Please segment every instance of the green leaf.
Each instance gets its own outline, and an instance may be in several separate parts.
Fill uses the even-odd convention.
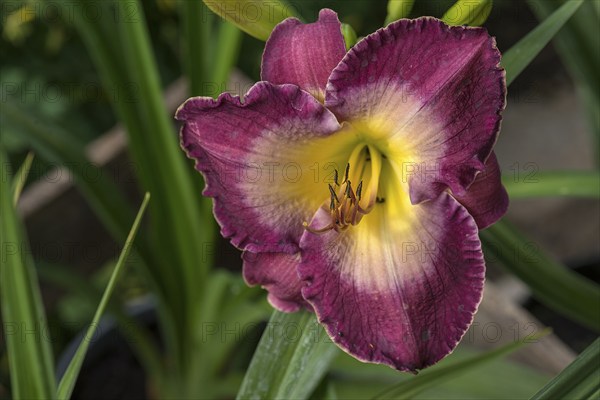
[[[507,85],[510,85],[516,78],[529,64],[551,40],[575,12],[583,4],[583,0],[569,0],[509,50],[503,54],[502,64],[506,71],[506,77]]]
[[[10,180],[10,174],[8,160],[2,148],[0,148],[0,164],[4,170],[0,181],[0,244],[1,248],[0,267],[0,298],[4,335],[7,348],[13,399],[56,399],[56,386],[54,378],[53,357],[49,332],[35,270],[24,230],[14,208]]]
[[[388,0],[387,9],[387,14],[385,22],[385,26],[390,23],[402,18],[408,18],[415,2],[415,0]]]
[[[418,375],[407,379],[386,389],[378,395],[373,398],[378,399],[391,399],[400,396],[403,398],[412,398],[424,390],[428,389],[476,369],[489,362],[506,355],[516,350],[529,342],[537,340],[546,335],[551,331],[547,330],[536,336],[525,341],[517,341],[501,347],[446,366],[424,371]]]
[[[113,107],[127,129],[130,151],[142,189],[153,193],[153,200],[149,210],[151,225],[150,236],[152,257],[148,261],[149,280],[158,296],[159,314],[167,352],[171,362],[173,375],[181,375],[191,356],[189,350],[192,333],[191,328],[197,318],[197,308],[211,261],[206,251],[213,241],[213,224],[203,222],[213,217],[201,204],[199,190],[201,179],[180,148],[172,117],[167,114],[162,95],[161,83],[151,45],[143,9],[138,0],[106,0],[95,3],[102,15],[116,15],[116,18],[87,18],[84,12],[87,2],[83,0],[61,0],[53,3],[64,7],[62,15],[76,14],[68,21],[73,21],[94,61],[108,92],[118,89],[120,94],[113,99]]]
[[[600,26],[598,22],[600,18],[600,1],[594,0],[585,2],[555,37],[553,42],[563,62],[577,86],[578,91],[586,107],[591,130],[594,135],[597,156],[600,157],[600,75],[598,71],[600,67]],[[528,0],[531,9],[540,20],[546,19],[561,5],[566,1],[563,0]]]
[[[276,25],[285,19],[292,16],[296,16],[294,7],[279,0],[203,0],[207,7],[221,17],[255,38],[266,41]]]
[[[327,336],[313,314],[303,311],[290,314],[275,311],[271,318],[256,350],[237,397],[238,400],[247,399],[307,399],[326,373],[330,362],[336,354],[337,348]]]
[[[600,370],[599,366],[600,354],[600,338],[597,339],[585,350],[568,366],[558,375],[532,397],[532,400],[571,399],[596,399],[600,388]]]
[[[23,188],[27,180],[33,160],[34,156],[33,152],[29,152],[26,157],[23,163],[15,175],[13,182],[12,188],[13,198],[13,204],[16,206],[20,197]]]
[[[214,64],[212,67],[211,81],[214,82],[220,93],[227,91],[227,85],[232,70],[237,62],[242,39],[242,32],[234,25],[226,21],[219,21],[217,48]],[[212,212],[212,201],[208,201],[210,210]]]
[[[112,274],[96,311],[93,319],[87,330],[86,334],[79,346],[73,358],[69,364],[59,384],[57,395],[58,399],[69,399],[71,395],[86,354],[90,342],[93,338],[98,325],[116,285],[117,280],[123,268],[128,257],[141,221],[151,196],[147,192],[139,210]]]
[[[209,284],[210,290],[206,291],[202,303],[202,307],[198,312],[202,317],[196,332],[196,345],[192,364],[187,372],[186,384],[191,386],[189,393],[199,387],[201,391],[197,394],[207,398],[218,397],[219,388],[211,383],[224,380],[221,372],[231,367],[232,360],[236,357],[235,352],[246,334],[252,332],[251,328],[259,325],[261,321],[268,319],[272,311],[270,306],[262,306],[266,302],[262,289],[248,287],[241,276],[221,270],[216,270],[209,276]],[[241,376],[237,385],[231,389],[234,397],[242,381]],[[232,327],[236,330],[232,334]]]
[[[474,400],[483,399],[497,399],[500,392],[505,399],[527,399],[549,381],[551,377],[521,363],[500,357],[479,366],[464,373],[430,386],[410,399],[470,399]],[[327,380],[334,385],[340,399],[349,400],[358,400],[369,399],[379,394],[386,388],[415,378],[415,376],[398,372],[386,366],[361,363],[345,353],[342,353],[332,362]],[[478,334],[472,329],[453,353],[422,373],[428,373],[443,368],[452,368],[453,365],[483,354],[481,349],[477,350],[469,346],[469,338]],[[533,342],[534,336],[527,336],[527,342]],[[525,339],[525,337],[515,335],[515,340]],[[407,398],[402,395],[396,398]]]
[[[491,12],[493,5],[493,0],[459,0],[447,11],[442,18],[443,21],[450,25],[459,25],[480,26],[485,23]]]
[[[600,286],[570,270],[543,252],[538,245],[530,241],[517,230],[505,221],[501,221],[480,232],[486,255],[492,256],[529,286],[535,297],[552,309],[599,332],[600,332]]]
[[[179,0],[180,14],[184,35],[183,34],[184,55],[187,73],[190,81],[189,86],[189,96],[203,96],[207,95],[210,72],[210,62],[212,51],[210,38],[211,32],[212,14],[208,13],[207,9],[202,1]]]
[[[503,176],[503,183],[512,199],[539,197],[557,197],[561,196],[566,197],[600,198],[600,172],[593,172],[565,171],[563,172],[557,172],[539,173],[527,180],[523,180],[517,179],[513,176]]]

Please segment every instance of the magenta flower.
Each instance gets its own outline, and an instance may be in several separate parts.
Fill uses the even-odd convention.
[[[453,350],[469,326],[482,297],[485,267],[478,232],[502,217],[509,201],[500,181],[499,168],[492,149],[497,138],[505,102],[505,75],[494,40],[482,28],[450,27],[433,17],[398,21],[364,38],[346,53],[337,15],[332,10],[322,10],[318,22],[305,25],[293,18],[277,25],[265,47],[261,79],[243,99],[223,93],[218,100],[200,97],[190,99],[178,109],[176,118],[185,122],[181,134],[182,146],[206,179],[205,195],[214,198],[214,213],[224,236],[243,251],[243,273],[248,284],[265,286],[272,306],[289,313],[304,307],[315,312],[333,340],[344,350],[363,361],[387,364],[400,370],[415,371],[433,364]]]

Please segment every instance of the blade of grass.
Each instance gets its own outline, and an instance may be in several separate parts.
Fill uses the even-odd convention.
[[[85,338],[83,339],[76,352],[58,386],[57,397],[60,399],[69,399],[71,395],[86,354],[90,341],[93,337],[97,327],[104,312],[114,289],[118,278],[123,268],[128,257],[141,221],[144,214],[151,195],[147,192],[139,210],[118,260],[91,323],[87,330]]]
[[[526,341],[518,341],[498,348],[443,367],[438,368],[425,371],[418,375],[407,379],[386,389],[373,398],[375,399],[412,398],[425,390],[445,382],[451,379],[474,370],[491,361],[509,354],[531,341],[538,340],[551,332],[547,330]]]
[[[528,182],[520,180],[516,182],[513,176],[503,176],[503,183],[512,199],[539,197],[555,197],[562,196],[588,198],[600,198],[600,172],[591,172],[565,171],[563,172],[556,172],[540,173],[535,176],[535,181]]]
[[[503,55],[502,64],[506,71],[506,77],[507,85],[510,85],[514,80],[529,64],[550,41],[558,32],[583,3],[583,0],[570,0],[558,9]]]
[[[270,320],[256,350],[237,397],[238,400],[263,398],[274,399],[307,399],[325,374],[331,361],[336,354],[337,348],[326,335],[313,314],[305,312],[298,312],[289,314],[275,311]]]
[[[600,390],[600,370],[599,366],[600,354],[600,339],[597,339],[589,346],[568,366],[558,375],[532,397],[532,400],[566,399],[570,398],[577,399],[594,399]]]
[[[552,309],[599,332],[600,332],[600,286],[568,269],[543,252],[538,246],[525,238],[522,234],[506,221],[501,221],[480,233],[486,255],[491,255],[510,271],[528,285],[535,297]]]
[[[26,157],[23,163],[17,172],[14,177],[12,186],[13,200],[13,204],[16,206],[20,197],[23,188],[27,180],[34,157],[34,153],[29,152]]]
[[[0,295],[4,334],[8,355],[13,398],[35,398],[52,399],[56,398],[56,386],[54,378],[53,359],[51,340],[47,337],[48,327],[35,270],[24,231],[14,208],[10,180],[10,170],[0,178],[0,243],[1,247],[0,272]],[[9,169],[8,160],[2,148],[0,148],[0,163],[3,169]]]
[[[158,387],[165,374],[162,362],[162,357],[152,339],[151,333],[125,312],[121,304],[117,302],[110,302],[107,307],[107,311],[113,316],[118,324],[127,334],[131,345],[149,378]],[[41,263],[38,267],[38,275],[42,282],[46,282],[63,289],[80,300],[89,304],[91,309],[97,306],[102,298],[103,292],[95,287],[92,283],[65,267],[53,264]]]

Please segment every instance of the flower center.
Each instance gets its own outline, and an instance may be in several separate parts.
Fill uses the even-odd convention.
[[[328,184],[329,194],[329,210],[332,221],[325,227],[318,229],[311,228],[305,221],[304,225],[305,229],[313,233],[323,233],[333,230],[339,232],[359,223],[365,215],[371,212],[377,203],[382,203],[386,200],[377,196],[382,167],[382,154],[372,145],[360,144],[354,148],[346,166],[343,178],[341,182],[338,170],[334,171],[334,184]]]

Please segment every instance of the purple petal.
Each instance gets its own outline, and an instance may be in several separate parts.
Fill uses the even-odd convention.
[[[496,222],[505,214],[508,208],[509,202],[508,194],[502,184],[500,168],[494,152],[492,152],[485,165],[485,169],[482,173],[478,175],[464,196],[455,196],[458,201],[466,208],[476,221],[479,229],[484,229]]]
[[[181,132],[181,144],[190,158],[196,159],[196,167],[204,176],[207,184],[203,194],[214,198],[214,214],[221,227],[221,233],[239,248],[257,253],[262,251],[293,253],[297,252],[299,239],[303,231],[302,223],[313,214],[324,199],[312,196],[309,188],[283,174],[281,170],[304,154],[305,142],[311,143],[318,138],[326,137],[340,128],[336,118],[314,98],[294,85],[274,86],[266,82],[260,82],[250,89],[244,100],[226,93],[216,100],[203,97],[189,99],[178,109],[176,118],[185,122]]]
[[[300,253],[293,254],[277,253],[258,253],[244,252],[243,257],[244,262],[243,267],[243,276],[249,286],[260,285],[266,289],[269,293],[268,298],[269,302],[277,309],[284,312],[295,312],[302,308],[306,308],[311,309],[311,307],[304,299],[301,294],[301,289],[304,284],[300,279],[297,272],[297,268],[300,262]]]
[[[426,17],[413,20],[400,20],[370,35],[353,47],[332,73],[327,87],[326,104],[341,120],[368,121],[372,130],[388,138],[390,148],[398,149],[407,159],[395,160],[407,170],[411,201],[416,204],[434,198],[449,186],[456,195],[462,195],[478,173],[482,171],[498,135],[502,111],[505,105],[505,71],[499,66],[500,54],[495,45],[495,40],[482,28],[450,27],[435,18]]]
[[[323,101],[325,94],[325,87],[330,74],[346,53],[345,44],[341,31],[341,24],[335,12],[327,8],[320,11],[318,23],[305,24],[294,18],[290,18],[281,23],[275,28],[266,44],[263,56],[261,76],[263,80],[276,84],[288,83],[297,85]]]
[[[341,233],[332,231],[322,236],[307,232],[301,239],[302,262],[299,268],[300,277],[308,283],[301,293],[311,303],[331,338],[343,349],[360,360],[386,364],[398,369],[413,372],[433,364],[452,351],[466,331],[480,302],[484,283],[485,267],[476,224],[466,210],[449,194],[444,193],[434,200],[413,206],[409,205],[411,223],[406,227],[392,216],[395,206],[380,205],[357,225]],[[315,229],[328,223],[328,212],[321,208],[310,225]]]

